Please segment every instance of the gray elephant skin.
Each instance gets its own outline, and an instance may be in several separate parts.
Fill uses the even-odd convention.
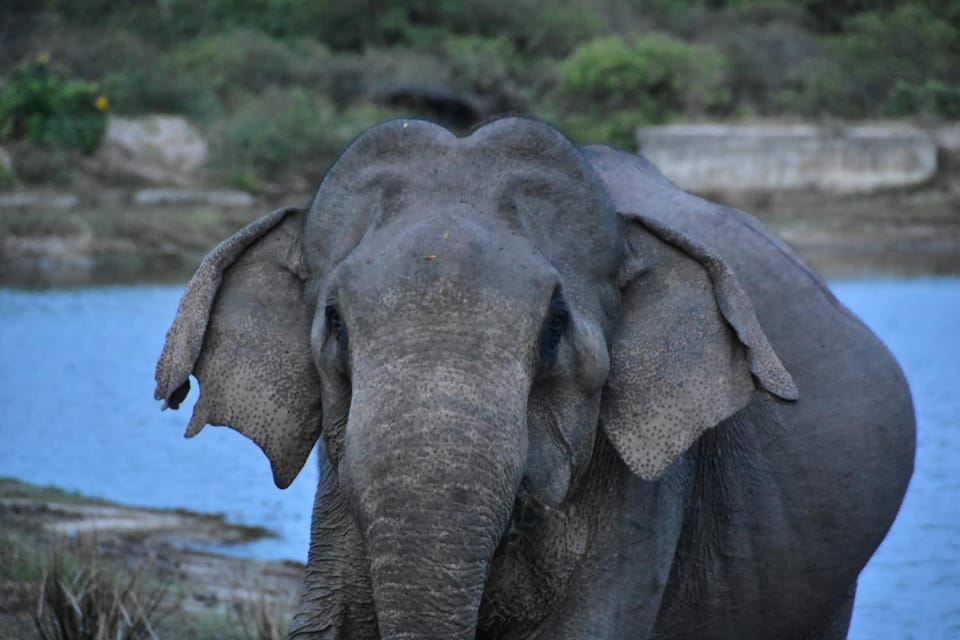
[[[878,339],[832,296],[822,279],[756,218],[679,191],[642,157],[602,146],[577,147],[556,130],[535,120],[504,117],[461,137],[421,120],[394,120],[368,130],[347,148],[325,177],[308,209],[280,209],[248,225],[209,253],[188,285],[157,366],[157,398],[177,409],[195,376],[201,389],[186,435],[196,435],[205,424],[230,426],[254,441],[268,456],[277,486],[289,485],[319,440],[321,465],[305,579],[291,638],[428,639],[845,638],[859,574],[893,523],[912,472],[916,429],[909,389],[898,365]]]

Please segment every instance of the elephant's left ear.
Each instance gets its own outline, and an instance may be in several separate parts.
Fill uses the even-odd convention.
[[[731,269],[721,258],[684,235],[651,218],[632,213],[624,216],[631,254],[626,261],[621,284],[621,319],[611,344],[611,368],[601,410],[601,419],[606,435],[632,471],[646,480],[655,479],[704,432],[746,406],[758,387],[786,401],[798,398],[796,386],[774,351],[756,318],[752,304]]]
[[[156,399],[164,401],[164,407],[177,408],[189,391],[191,373],[197,378],[201,391],[185,435],[192,438],[207,424],[229,426],[253,440],[269,458],[276,485],[285,489],[300,471],[319,435],[321,426],[320,385],[309,343],[313,308],[305,297],[304,284],[307,274],[301,250],[304,211],[290,208],[275,211],[254,221],[220,244],[204,259],[184,293],[156,368]]]

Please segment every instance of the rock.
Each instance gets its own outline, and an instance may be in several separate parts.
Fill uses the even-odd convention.
[[[148,189],[136,192],[134,196],[134,203],[138,205],[188,205],[205,204],[232,207],[242,207],[251,206],[254,202],[254,198],[248,193],[241,191],[219,190],[160,189]]]
[[[70,209],[76,207],[78,200],[77,196],[67,193],[29,192],[12,192],[0,194],[0,209]]]
[[[161,115],[152,115],[139,118],[111,117],[103,140],[99,149],[87,162],[88,168],[107,177],[124,179],[155,184],[189,185],[198,181],[198,173],[207,158],[208,146],[194,127],[181,117]]]
[[[676,125],[638,128],[637,139],[640,151],[662,170],[666,176],[683,188],[698,192],[813,190],[838,193],[870,192],[885,189],[911,186],[931,180],[937,172],[937,147],[929,135],[921,130],[906,126],[821,127],[809,125],[764,125],[742,126],[716,125]]]

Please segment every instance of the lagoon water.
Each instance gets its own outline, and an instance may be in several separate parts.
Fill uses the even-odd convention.
[[[138,286],[44,291],[0,290],[0,474],[133,504],[225,513],[232,522],[268,526],[278,537],[218,550],[241,555],[305,560],[317,466],[312,457],[291,487],[283,492],[274,487],[266,459],[254,445],[231,430],[209,426],[192,442],[181,439],[192,405],[188,401],[180,411],[161,412],[153,397],[153,367],[183,287]],[[960,277],[834,282],[835,293],[882,337],[904,367],[915,397],[919,428],[917,468],[898,520],[881,548],[862,574],[850,637],[855,640],[960,638],[960,347]]]

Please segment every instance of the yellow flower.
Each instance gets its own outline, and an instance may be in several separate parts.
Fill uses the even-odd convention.
[[[106,96],[101,94],[96,99],[94,103],[95,108],[99,111],[104,111],[108,108],[109,104],[109,100]]]
[[[47,52],[41,52],[36,59],[37,63],[41,65],[47,65],[50,60],[50,54]]]

